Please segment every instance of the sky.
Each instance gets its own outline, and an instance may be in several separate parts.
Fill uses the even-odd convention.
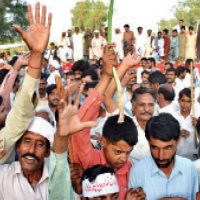
[[[119,27],[122,30],[124,24],[129,24],[132,30],[135,30],[137,26],[143,26],[145,30],[151,28],[155,33],[158,29],[158,22],[163,18],[168,19],[173,17],[173,7],[176,6],[179,0],[120,0],[115,0],[114,8],[113,21],[113,28]],[[61,32],[65,31],[69,28],[71,28],[71,15],[70,11],[75,5],[78,0],[38,0],[42,4],[47,6],[48,11],[52,12],[53,17],[50,40],[55,42],[59,42]],[[26,0],[33,5],[38,1],[34,0]],[[107,6],[109,4],[109,0],[103,0]]]

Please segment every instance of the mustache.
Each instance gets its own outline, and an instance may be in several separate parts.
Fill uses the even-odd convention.
[[[148,112],[143,112],[145,113],[141,113],[141,115],[151,115],[152,117],[152,113]]]
[[[39,163],[40,159],[41,158],[38,158],[35,154],[29,153],[24,154],[22,157],[24,157],[29,156],[35,158]]]

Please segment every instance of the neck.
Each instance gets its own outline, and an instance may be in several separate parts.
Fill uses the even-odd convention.
[[[174,166],[174,161],[166,168],[160,168],[160,170],[164,172],[164,174],[168,177],[170,177],[172,171]]]
[[[55,113],[57,108],[53,106],[50,106],[50,110],[54,113]]]
[[[181,115],[185,118],[190,115],[190,112],[186,111],[182,111],[181,109]]]
[[[160,106],[160,108],[166,107],[167,106],[172,103],[170,102],[172,101],[162,101],[159,106]]]
[[[145,130],[145,129],[147,122],[147,121],[138,120],[137,118],[136,118],[138,122],[138,123],[143,130]]]
[[[32,188],[35,188],[40,179],[41,179],[43,171],[43,167],[40,168],[40,169],[34,172],[27,171],[23,171],[23,173],[26,178],[30,184]]]
[[[40,98],[44,98],[46,95],[46,93],[41,93],[39,94]]]

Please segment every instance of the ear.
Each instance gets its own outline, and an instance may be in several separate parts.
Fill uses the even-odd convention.
[[[106,138],[102,136],[101,141],[100,142],[102,147],[106,147],[108,144],[108,142]]]
[[[50,155],[50,148],[48,148],[46,154],[45,158],[46,157],[49,157]]]

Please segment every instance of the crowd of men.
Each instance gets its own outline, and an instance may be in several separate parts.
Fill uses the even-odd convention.
[[[118,44],[106,44],[106,40],[98,31],[94,31],[95,42],[102,40],[102,45],[96,44],[95,48],[99,48],[100,52],[96,52],[88,46],[88,53],[92,50],[95,57],[89,58],[90,54],[87,54],[89,61],[83,59],[83,54],[76,53],[76,48],[82,51],[82,41],[77,28],[75,32],[76,36],[71,35],[73,40],[71,52],[61,54],[59,50],[65,47],[66,37],[63,33],[63,42],[57,49],[52,42],[47,50],[52,17],[51,13],[46,20],[46,7],[36,3],[35,8],[35,14],[33,18],[32,6],[28,5],[28,19],[30,27],[27,31],[23,31],[19,25],[13,25],[28,47],[30,51],[17,56],[0,58],[0,200],[72,200],[76,199],[87,200],[155,200],[159,199],[166,200],[200,200],[200,160],[199,145],[200,123],[200,81],[199,72],[195,62],[195,58],[185,52],[191,50],[186,44],[184,54],[180,54],[184,49],[172,47],[174,37],[179,31],[178,26],[169,40],[170,44],[169,53],[152,45],[159,44],[158,38],[148,39],[152,46],[146,48],[146,43],[140,39],[142,32],[142,27],[138,28],[138,37],[132,33],[126,24],[122,45],[121,53],[117,50]],[[125,114],[123,123],[118,122],[119,116],[118,97],[113,76],[113,67],[116,67],[117,73],[122,86],[122,102]],[[164,62],[161,71],[157,64],[161,58]],[[176,61],[181,58],[182,65],[174,65],[172,61]],[[158,36],[163,39],[161,31]],[[163,30],[164,36],[168,31]],[[147,33],[151,37],[151,30]],[[182,24],[179,29],[184,29]],[[171,58],[176,55],[176,60]],[[179,34],[179,46],[181,40]],[[70,59],[65,57],[71,55]],[[156,57],[152,56],[157,52]]]

